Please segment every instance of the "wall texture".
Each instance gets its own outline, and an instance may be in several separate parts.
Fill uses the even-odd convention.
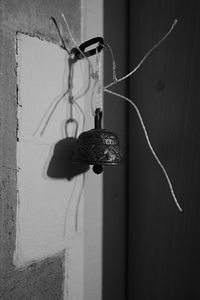
[[[17,108],[18,104],[17,95],[16,60],[15,56],[16,50],[16,33],[19,32],[25,33],[59,44],[60,42],[54,26],[50,20],[51,15],[58,19],[61,11],[65,14],[73,31],[73,35],[78,39],[80,38],[80,4],[78,0],[72,1],[43,1],[39,0],[33,1],[1,1],[0,3],[0,41],[1,45],[0,52],[0,143],[1,147],[0,152],[0,279],[0,297],[2,300],[23,299],[42,300],[46,299],[51,300],[62,299],[63,295],[64,265],[64,253],[60,253],[59,256],[47,259],[38,263],[34,263],[22,270],[16,270],[13,264],[13,254],[15,249],[16,227],[17,187],[16,153],[17,131]]]

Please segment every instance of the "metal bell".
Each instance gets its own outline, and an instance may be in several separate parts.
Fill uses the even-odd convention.
[[[103,165],[116,165],[121,163],[122,159],[122,155],[119,144],[119,140],[118,136],[114,133],[105,129],[101,129],[102,111],[98,108],[95,112],[95,128],[85,132],[81,133],[78,139],[73,159],[73,162],[81,164],[94,165],[93,170],[96,174],[100,174],[103,170]]]

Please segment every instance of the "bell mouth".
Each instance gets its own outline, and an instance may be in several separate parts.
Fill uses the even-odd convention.
[[[92,166],[96,165],[111,166],[115,166],[122,165],[123,163],[123,159],[120,160],[122,161],[116,162],[106,162],[108,161],[104,162],[100,163],[100,162],[97,163],[93,161],[94,162],[84,161],[80,161],[82,160],[76,161],[78,160],[74,161],[73,159],[73,164],[77,164],[88,165],[94,165]]]
[[[100,163],[96,163],[94,162],[90,163],[87,161],[73,161],[72,163],[76,165],[76,164],[79,165],[89,165],[93,166],[97,165],[101,165],[109,167],[110,166],[118,166],[123,165],[123,161],[112,163],[105,162],[104,164],[104,162]]]

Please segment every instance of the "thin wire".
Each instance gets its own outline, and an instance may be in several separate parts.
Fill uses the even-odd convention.
[[[68,32],[72,41],[75,46],[79,49],[79,47],[74,38],[72,34],[68,23],[66,19],[64,14],[62,13],[61,15],[67,27]]]
[[[81,188],[79,192],[77,203],[75,213],[75,230],[77,233],[78,229],[78,217],[80,204],[83,191],[85,183],[85,173],[83,173]]]
[[[40,135],[42,136],[44,133],[51,118],[58,105],[63,98],[69,91],[68,91],[62,95],[57,101],[54,106],[45,123],[43,129],[41,131]]]
[[[66,44],[63,38],[62,37],[59,27],[57,23],[57,22],[54,17],[51,16],[51,18],[56,28],[59,35],[60,39],[61,40],[63,49],[65,49],[66,50],[69,55],[70,53],[70,52],[66,45]]]
[[[95,109],[93,101],[96,88],[98,82],[97,79],[95,79],[94,84],[92,90],[90,103],[91,109],[93,116],[95,115]]]
[[[83,92],[80,92],[82,93],[76,96],[74,96],[74,100],[73,98],[74,102],[75,102],[80,98],[85,95],[88,91],[90,87],[91,83],[90,69],[90,65],[88,63],[88,76],[89,74],[88,78],[88,82],[87,86]]]
[[[72,191],[69,198],[65,212],[64,221],[63,236],[66,236],[66,231],[67,219],[69,211],[69,210],[72,200],[77,184],[77,180],[78,178],[77,176],[74,180],[74,182],[73,186]]]
[[[39,130],[41,125],[45,118],[52,106],[55,101],[56,101],[56,102],[53,107],[46,121],[40,134],[41,136],[43,135],[50,120],[55,110],[60,102],[69,92],[67,89],[57,100],[57,102],[55,98],[52,102],[51,102],[48,108],[44,114],[43,115],[36,129],[33,134],[34,137],[38,131]]]
[[[68,32],[71,39],[73,43],[83,56],[88,62],[91,68],[93,74],[94,72],[93,66],[90,60],[89,59],[80,48],[78,44],[76,43],[75,39],[74,39],[72,34],[68,23],[66,19],[64,14],[62,13],[61,15],[67,27]]]
[[[94,79],[94,84],[92,90],[90,102],[91,109],[93,116],[95,115],[95,111],[97,107],[100,107],[101,111],[103,106],[102,101],[102,94],[103,86],[101,80],[102,75],[101,72],[102,63],[101,65],[101,59],[100,52],[99,54],[96,47],[96,69],[95,73],[93,73],[91,77]],[[94,105],[94,96],[96,90],[96,102]]]
[[[111,47],[107,42],[105,46],[107,46],[110,52],[112,59],[112,72],[113,70],[112,74],[113,78],[113,82],[117,82],[118,81],[116,73],[116,67],[117,69],[116,64],[116,63],[115,59],[114,54]]]
[[[69,67],[68,82],[69,97],[68,102],[69,100],[70,110],[70,118],[73,119],[73,96],[72,92],[73,86],[73,78],[74,74],[73,63],[70,62],[68,63]]]
[[[56,102],[53,107],[44,125],[42,130],[41,131],[40,135],[42,136],[44,133],[52,116],[56,109],[58,105],[65,96],[69,93],[69,89],[67,89],[58,99],[57,101],[55,100],[53,100],[50,104],[48,108],[41,119],[35,131],[34,130],[33,136],[35,136],[38,131],[39,130],[41,125],[45,118],[52,106],[55,101],[56,101]],[[72,104],[75,103],[79,108],[83,117],[83,121],[85,125],[85,117],[84,113],[81,109],[80,107],[76,102],[79,98],[83,96],[89,89],[91,84],[90,73],[89,74],[89,81],[86,89],[78,96],[74,97],[73,101],[72,99]],[[90,64],[89,66],[89,71],[90,69]]]
[[[108,93],[121,98],[125,100],[131,104],[134,108],[137,114],[143,130],[146,138],[147,143],[154,157],[164,174],[166,179],[172,196],[180,212],[183,212],[183,210],[179,204],[177,199],[170,179],[165,168],[158,157],[153,148],[149,139],[147,131],[143,121],[142,117],[138,108],[134,102],[133,102],[128,98],[124,96],[104,88],[104,91]]]
[[[145,55],[139,63],[131,72],[124,76],[118,79],[113,81],[109,84],[104,87],[106,88],[111,87],[111,86],[120,82],[126,79],[137,71],[147,58],[164,40],[168,37],[175,27],[178,21],[179,20],[175,19],[171,27],[167,33],[150,49]]]
[[[95,109],[98,108],[103,109],[102,106],[103,106],[102,99],[102,92],[103,94],[102,89],[103,89],[102,80],[102,60],[101,53],[98,53],[97,48],[96,51],[96,65],[97,81],[97,92],[96,101],[96,105]]]
[[[75,104],[79,110],[81,114],[83,119],[82,124],[82,132],[84,130],[85,124],[85,115],[82,109],[78,103],[76,102],[74,102],[74,106]]]

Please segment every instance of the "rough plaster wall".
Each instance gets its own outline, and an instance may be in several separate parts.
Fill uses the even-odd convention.
[[[63,273],[64,273],[63,262],[63,257],[61,254],[60,257],[56,257],[47,259],[41,262],[32,264],[25,269],[20,271],[16,270],[12,270],[12,274],[9,272],[5,272],[2,277],[1,291],[0,295],[0,299],[5,300],[9,299],[18,300],[39,300],[62,299]]]
[[[51,0],[47,1],[35,0],[34,2],[27,0],[6,0],[8,1],[1,0],[0,3],[0,93],[0,167],[0,279],[0,299],[4,300],[33,299],[42,300],[46,299],[51,300],[62,299],[62,290],[64,273],[63,266],[64,252],[57,257],[51,258],[41,262],[32,264],[26,269],[18,271],[14,267],[12,261],[15,247],[17,191],[16,184],[16,142],[17,120],[16,116],[17,108],[17,96],[15,48],[16,32],[25,32],[34,36],[36,35],[43,39],[57,43],[59,43],[58,36],[54,26],[50,21],[50,15],[58,18],[60,11],[64,12],[69,21],[71,29],[73,27],[73,34],[79,41],[80,19],[80,4],[78,0],[68,1],[56,1]]]

